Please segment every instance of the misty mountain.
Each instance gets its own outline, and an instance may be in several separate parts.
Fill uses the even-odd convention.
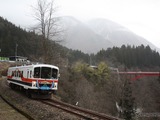
[[[96,19],[92,20],[88,22],[87,22],[89,27],[96,33],[100,35],[106,39],[107,40],[112,42],[114,46],[121,47],[123,44],[128,45],[133,45],[138,46],[142,44],[146,46],[149,45],[153,48],[155,48],[155,46],[151,43],[143,38],[137,35],[128,29],[116,23],[106,19]]]
[[[109,41],[105,39],[101,35],[97,34],[92,30],[85,24],[79,21],[72,17],[63,17],[61,20],[62,23],[61,24],[65,29],[64,37],[65,39],[65,43],[64,41],[63,45],[69,48],[81,50],[82,52],[89,53],[94,53],[102,49],[103,48],[107,48],[113,46],[113,44]]]
[[[158,49],[151,43],[145,39],[137,35],[128,29],[116,23],[106,19],[94,19],[84,23],[72,17],[64,16],[66,17],[62,17],[60,22],[63,26],[65,29],[64,37],[66,41],[61,44],[69,48],[81,50],[82,52],[89,53],[95,53],[102,49],[107,49],[107,48],[115,46],[120,47],[123,45],[131,45],[138,46],[142,44],[145,46],[149,45],[152,49]]]

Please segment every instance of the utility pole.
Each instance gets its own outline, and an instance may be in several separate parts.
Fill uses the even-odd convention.
[[[1,53],[1,47],[0,49],[0,60],[2,60],[2,59],[1,56],[2,58]]]
[[[15,53],[15,58],[17,55],[17,50],[18,44],[16,42]]]
[[[16,67],[17,65],[17,50],[18,44],[16,42],[15,53],[15,57]]]

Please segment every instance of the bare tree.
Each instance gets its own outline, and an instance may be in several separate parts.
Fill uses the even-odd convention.
[[[37,6],[35,7],[33,7],[34,13],[33,17],[38,21],[38,24],[33,28],[35,29],[46,39],[48,40],[52,38],[52,36],[54,36],[58,33],[57,28],[57,19],[58,19],[55,15],[57,7],[55,6],[54,5],[54,1],[52,0],[49,2],[46,0],[38,0],[37,2]]]
[[[58,33],[60,33],[59,27],[60,28],[57,23],[59,18],[55,16],[56,11],[57,7],[55,5],[53,0],[49,1],[45,0],[38,0],[37,2],[37,6],[32,8],[34,9],[34,14],[34,16],[33,14],[34,18],[38,21],[38,24],[34,27],[34,31],[35,29],[37,33],[38,32],[41,36],[42,34],[42,39],[43,53],[43,57],[44,57],[43,61],[46,62],[50,62],[47,60],[51,59],[52,53],[52,49],[50,45],[50,41],[48,40],[52,40],[56,42],[59,40],[57,40],[58,36],[57,38]],[[54,39],[55,38],[57,39]]]

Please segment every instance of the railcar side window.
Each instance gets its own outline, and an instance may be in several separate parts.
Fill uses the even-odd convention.
[[[23,72],[22,70],[21,77],[23,77]]]
[[[29,78],[29,71],[27,71],[27,78]]]
[[[34,70],[34,78],[40,78],[40,67],[36,67]]]
[[[30,78],[32,78],[32,71],[30,71]]]
[[[52,78],[57,78],[57,76],[58,70],[53,68],[52,71]]]
[[[19,71],[17,71],[17,77],[19,77]]]
[[[14,72],[12,70],[12,76],[14,76]]]
[[[16,70],[16,77],[18,77],[18,72]]]

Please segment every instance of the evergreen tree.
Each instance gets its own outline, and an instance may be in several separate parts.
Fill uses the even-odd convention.
[[[95,56],[96,60],[97,58],[96,62],[111,60],[115,62],[118,62],[124,65],[128,68],[135,67],[149,67],[160,66],[160,56],[158,52],[154,51],[148,46],[145,47],[144,45],[139,46],[135,47],[135,46],[132,47],[128,45],[127,47],[124,45],[122,45],[121,48],[116,47],[110,48],[106,50],[104,50],[104,49],[98,52]]]
[[[134,99],[132,95],[132,92],[130,80],[126,79],[124,83],[123,89],[122,92],[122,97],[120,103],[120,104],[122,108],[122,117],[126,120],[133,120],[135,116],[135,106]]]

